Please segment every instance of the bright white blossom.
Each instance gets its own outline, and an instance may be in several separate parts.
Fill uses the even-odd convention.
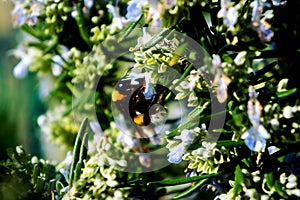
[[[113,15],[112,22],[110,26],[110,32],[113,33],[117,30],[122,30],[124,26],[125,20],[125,18],[121,16],[120,17],[119,9],[116,7],[109,4],[107,5],[106,6],[109,12]]]
[[[16,49],[12,51],[12,53],[15,57],[20,58],[21,58],[20,62],[14,67],[13,72],[14,77],[20,79],[25,78],[28,73],[30,65],[36,56],[37,55],[37,51],[34,51],[36,50],[32,48],[28,49],[25,49],[25,47],[21,46]]]
[[[37,22],[38,17],[39,17],[44,5],[44,1],[42,0],[34,0],[30,1],[26,0],[13,0],[14,7],[12,13],[13,20],[14,22],[14,26],[20,26],[26,23],[30,26],[32,26],[36,24]]]
[[[238,15],[238,10],[240,7],[238,3],[236,6],[232,6],[231,4],[231,0],[221,0],[221,10],[218,12],[217,17],[219,18],[223,18],[223,21],[226,27],[227,26],[230,30],[234,30],[234,27],[237,21],[239,14]]]

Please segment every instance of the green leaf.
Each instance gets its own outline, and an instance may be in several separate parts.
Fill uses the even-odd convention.
[[[269,172],[271,173],[264,174],[268,188],[271,189],[272,188],[274,183],[273,182],[273,172]]]
[[[126,28],[120,37],[118,41],[119,42],[123,41],[134,29],[142,20],[144,17],[144,15],[141,15],[138,20],[137,20],[133,22],[130,22],[132,23],[128,26]],[[144,24],[143,22],[142,24]]]
[[[220,171],[220,172],[212,174],[207,174],[199,176],[191,177],[187,177],[175,179],[170,180],[154,181],[150,182],[147,184],[148,186],[153,185],[157,187],[162,186],[169,186],[183,184],[193,182],[218,176],[224,173],[224,171]]]
[[[219,140],[221,141],[217,141],[217,147],[223,147],[221,146],[228,148],[235,147],[244,146],[245,144],[245,142],[244,141],[240,141],[224,140]]]
[[[205,184],[203,183],[206,183],[208,179],[204,179],[200,181],[196,184],[185,191],[179,194],[172,198],[175,199],[173,200],[181,198],[187,195],[188,195],[193,192],[199,188]]]
[[[177,135],[178,131],[181,130],[187,129],[196,125],[194,122],[196,118],[197,123],[199,123],[199,120],[201,112],[203,112],[203,108],[200,108],[199,106],[195,108],[188,114],[188,118],[185,121],[180,124],[178,128],[175,129],[165,136],[169,139],[172,138]]]
[[[240,193],[242,188],[241,185],[243,184],[244,178],[239,164],[238,164],[235,169],[235,173],[234,171],[235,177],[235,181],[234,192],[236,196],[240,194],[238,193]]]
[[[64,186],[61,182],[57,180],[56,185],[56,192],[57,190],[58,194],[63,195],[60,191],[64,188]]]
[[[288,96],[296,92],[297,90],[297,88],[295,88],[291,89],[282,91],[276,92],[276,94],[278,97],[279,98],[283,98]]]
[[[71,166],[70,171],[69,180],[69,184],[72,185],[75,174],[74,175],[76,168],[77,162],[79,161],[80,157],[81,148],[82,144],[82,140],[86,131],[88,123],[88,119],[86,117],[82,122],[76,138],[73,151],[73,157]]]
[[[37,184],[38,179],[37,181],[37,179],[40,172],[40,170],[38,164],[34,164],[33,170],[32,181],[34,185]]]
[[[232,110],[231,109],[231,113],[230,113],[236,126],[238,126],[238,127],[242,125],[243,117],[244,116],[240,113],[237,113],[238,109],[237,107],[235,108]]]
[[[41,177],[38,177],[37,179],[36,190],[38,193],[42,192],[44,188],[45,183],[45,179]]]
[[[276,192],[281,196],[285,198],[289,198],[288,197],[284,191],[283,192],[282,186],[278,180],[276,180],[274,186]]]

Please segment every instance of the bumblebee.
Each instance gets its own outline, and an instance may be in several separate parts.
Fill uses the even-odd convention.
[[[124,129],[123,132],[130,132],[132,139],[139,141],[135,144],[134,151],[142,153],[149,152],[147,145],[149,141],[154,145],[161,145],[164,141],[156,132],[156,126],[161,124],[162,120],[161,115],[166,119],[166,104],[165,99],[171,90],[158,83],[154,84],[151,83],[149,78],[146,73],[140,73],[132,73],[121,78],[116,85],[112,94],[112,102],[115,106],[113,111],[115,116],[119,118],[119,128]],[[139,157],[139,161],[142,166],[149,168],[152,163],[149,155],[140,154]]]
[[[152,85],[148,77],[143,75],[136,78],[122,78],[117,84],[113,92],[112,96],[112,100],[114,104],[115,104],[117,108],[126,118],[130,117],[130,118],[135,125],[142,126],[148,126],[152,124],[151,119],[151,115],[155,115],[155,112],[159,112],[159,108],[165,108],[165,102],[164,102],[167,92],[168,94],[168,89],[162,85],[158,84]],[[155,109],[150,109],[157,104],[161,106]]]

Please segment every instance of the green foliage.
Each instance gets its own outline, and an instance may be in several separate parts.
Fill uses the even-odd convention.
[[[296,73],[299,63],[299,51],[300,47],[298,1],[256,0],[247,1],[213,0],[200,1],[192,0],[162,1],[64,1],[36,1],[15,2],[16,9],[21,9],[25,15],[16,15],[15,24],[35,39],[25,39],[26,59],[21,60],[22,67],[41,77],[41,81],[48,76],[51,87],[44,99],[48,106],[47,112],[38,119],[40,129],[56,142],[69,148],[73,152],[71,162],[62,169],[70,175],[64,175],[65,181],[59,180],[37,164],[28,162],[29,157],[18,148],[7,163],[3,164],[5,172],[24,183],[23,195],[42,195],[46,192],[57,195],[57,199],[122,199],[139,197],[156,199],[167,194],[175,199],[191,197],[197,198],[201,195],[222,199],[284,199],[300,197],[299,181],[300,165],[299,158],[300,126],[299,83]],[[165,127],[161,128],[159,121],[165,121]],[[170,186],[175,186],[174,193],[170,192]]]
[[[32,157],[28,154],[26,154],[22,146],[18,146],[14,149],[8,149],[7,154],[10,157],[5,161],[1,161],[0,167],[1,169],[1,194],[2,198],[7,199],[52,199],[56,194],[55,182],[59,180],[60,176],[56,171],[55,165],[43,160],[36,157]]]

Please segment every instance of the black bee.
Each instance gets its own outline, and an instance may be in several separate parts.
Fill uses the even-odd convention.
[[[140,77],[135,79],[128,78],[124,78],[119,81],[114,90],[112,96],[112,100],[116,106],[119,111],[123,114],[125,118],[130,117],[135,124],[141,126],[147,126],[151,124],[151,115],[153,115],[159,110],[151,110],[151,107],[158,103],[161,107],[165,107],[165,103],[164,100],[169,90],[165,87],[159,84],[152,85],[148,79],[147,81],[147,77]]]

